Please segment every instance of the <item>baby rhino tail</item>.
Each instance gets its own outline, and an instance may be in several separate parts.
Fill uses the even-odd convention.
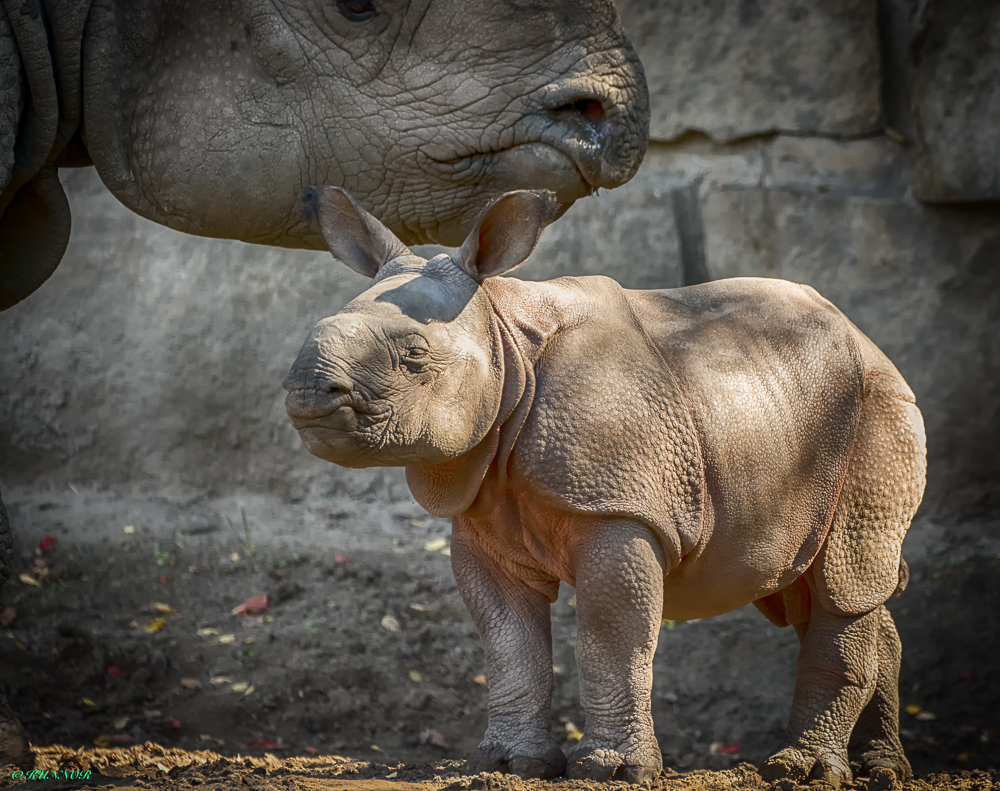
[[[900,558],[900,562],[898,574],[898,583],[892,596],[898,596],[905,590],[908,584],[910,575],[908,565],[903,558]]]

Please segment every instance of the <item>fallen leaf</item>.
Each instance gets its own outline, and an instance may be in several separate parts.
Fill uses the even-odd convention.
[[[162,715],[159,710],[144,710],[144,718],[151,720],[159,719]]]
[[[214,685],[231,684],[232,680],[229,676],[220,675],[209,678],[210,683]]]
[[[126,733],[116,733],[107,738],[113,745],[121,747],[126,747],[134,744],[134,740],[132,736]]]
[[[95,702],[91,699],[84,697],[86,698],[82,698],[82,702],[86,705],[92,707],[96,706]]]
[[[196,678],[182,678],[180,681],[181,685],[186,689],[192,690],[198,688],[200,684],[199,680]]]
[[[375,752],[379,753],[383,752],[382,748],[380,747],[376,744],[371,744],[369,749],[373,752]]]
[[[146,609],[151,612],[156,612],[160,614],[169,615],[173,614],[177,611],[173,607],[165,603],[159,602],[151,602]]]
[[[168,575],[161,575],[159,578],[159,582],[165,585],[169,585],[173,582],[173,578]]]
[[[0,625],[5,626],[10,626],[15,622],[17,615],[15,607],[5,607],[0,613]]]
[[[57,543],[57,538],[50,536],[46,536],[41,539],[38,547],[39,551],[43,553],[45,552]]]
[[[318,753],[318,749],[312,746],[305,746],[304,749],[306,752],[312,755],[316,755]]]
[[[229,559],[234,563],[238,563],[241,559],[239,553],[234,551],[229,555]]]
[[[265,615],[264,618],[264,622],[268,623],[272,623],[274,620],[273,616],[269,615]]]
[[[167,719],[171,725],[175,729],[180,729],[182,726],[180,720],[175,717],[171,717]]]
[[[25,584],[37,587],[41,587],[41,583],[33,576],[27,572],[19,574],[19,580]]]
[[[448,546],[448,540],[442,536],[425,542],[424,547],[425,551],[434,552],[439,552]]]
[[[93,744],[98,747],[103,748],[109,748],[111,744],[109,737],[105,735],[100,735],[93,740]]]
[[[335,561],[340,564],[347,563],[349,558],[346,554],[335,554]]]
[[[579,741],[582,739],[584,734],[578,730],[574,730],[567,733],[567,739],[574,741]]]
[[[408,673],[409,678],[412,682],[416,683],[420,683],[422,681],[422,677],[420,673],[415,670],[410,669]]]
[[[483,674],[478,674],[472,678],[473,682],[477,684],[477,685],[486,686],[488,685],[488,681],[487,677]]]
[[[710,746],[710,751],[712,754],[733,755],[740,753],[740,744],[724,744],[716,742]]]
[[[245,637],[244,644],[249,645],[254,644],[255,640],[254,636],[250,636],[246,638]]]
[[[391,615],[387,614],[381,620],[381,626],[386,630],[390,632],[400,632],[400,625],[397,619]]]
[[[440,554],[450,558],[451,555],[451,551],[450,546],[446,546],[446,547],[440,550]]]
[[[231,644],[235,642],[236,638],[235,634],[227,634],[219,636],[218,640],[219,644],[227,645]]]
[[[123,716],[114,720],[114,727],[118,730],[122,730],[126,727],[128,723],[130,718],[127,716]]]
[[[127,627],[130,630],[137,630],[138,628],[138,622],[135,620],[131,620],[133,621],[130,621]]]
[[[106,668],[106,672],[111,675],[117,678],[122,679],[123,675],[122,671],[116,666],[110,663]]]
[[[231,685],[230,689],[234,692],[239,693],[245,692],[249,687],[248,682],[239,682]]]
[[[25,647],[22,642],[18,641],[15,641],[15,646],[19,649],[23,650],[26,648]]]
[[[135,527],[132,525],[125,525],[122,531],[126,534],[131,535],[135,533]]]
[[[914,704],[910,704],[905,707],[905,712],[911,716],[916,716],[921,710],[921,706]]]
[[[166,624],[166,620],[162,618],[155,619],[145,626],[143,631],[147,634],[153,634],[163,629]]]
[[[268,597],[266,593],[261,593],[253,595],[246,601],[234,608],[231,612],[232,615],[241,616],[266,613],[268,606]]]
[[[255,691],[255,687],[251,684],[247,689],[244,695],[244,697],[246,697],[250,695]]]
[[[933,721],[938,719],[937,715],[925,710],[922,710],[913,716],[919,721],[927,722],[928,721]]]
[[[443,748],[449,747],[442,734],[435,730],[431,729],[425,729],[421,734],[419,739],[420,743]]]
[[[385,776],[385,779],[389,779],[397,777],[398,773],[397,771],[393,771],[393,772]]]
[[[430,612],[430,608],[424,605],[416,603],[411,603],[409,606],[410,609],[418,613],[425,614]]]
[[[278,743],[265,737],[258,737],[247,743],[247,747],[266,750],[270,749],[274,749],[279,747]]]
[[[197,635],[201,637],[205,637],[217,635],[219,634],[218,629],[213,627],[205,627],[197,630]]]

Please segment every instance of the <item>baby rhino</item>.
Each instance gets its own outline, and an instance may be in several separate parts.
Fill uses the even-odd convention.
[[[288,415],[310,453],[345,467],[404,466],[413,497],[432,514],[453,518],[451,558],[456,582],[484,642],[489,671],[489,725],[467,771],[507,771],[526,777],[620,778],[643,784],[662,769],[651,717],[652,660],[662,619],[695,619],[726,613],[752,602],[776,625],[795,625],[801,644],[793,704],[784,742],[762,767],[766,779],[819,777],[836,784],[853,776],[847,751],[863,773],[910,775],[898,735],[899,639],[885,601],[907,581],[900,545],[922,495],[925,477],[924,431],[914,395],[890,361],[832,305],[808,287],[774,279],[739,278],[672,290],[629,291],[606,277],[569,277],[541,283],[497,277],[524,262],[558,208],[550,192],[509,192],[486,208],[456,257],[419,258],[340,189],[321,188],[308,201],[333,256],[375,282],[339,313],[316,324],[285,381]],[[577,589],[578,665],[586,733],[566,758],[550,731],[552,660],[549,610],[562,579]]]

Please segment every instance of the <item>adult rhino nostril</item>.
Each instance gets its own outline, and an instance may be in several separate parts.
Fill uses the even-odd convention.
[[[607,114],[603,103],[596,98],[582,97],[561,104],[550,109],[549,113],[558,120],[571,121],[581,119],[598,132],[606,133],[607,119]]]

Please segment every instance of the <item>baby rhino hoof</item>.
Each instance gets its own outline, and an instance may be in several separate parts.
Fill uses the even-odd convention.
[[[853,778],[851,769],[845,756],[839,756],[834,753],[812,753],[792,747],[787,747],[776,753],[766,760],[760,770],[760,774],[763,780],[768,783],[787,778],[797,782],[804,782],[808,780],[822,780],[836,788],[845,782],[850,782]]]
[[[587,737],[570,753],[567,778],[605,782],[611,780],[621,780],[634,785],[650,785],[658,776],[662,767],[662,761],[658,748],[653,755],[646,756],[646,761],[631,760],[620,752],[610,749],[596,749],[587,745]]]
[[[465,774],[478,774],[484,772],[500,772],[506,774],[513,774],[525,779],[551,779],[562,777],[566,769],[566,758],[553,738],[552,743],[547,745],[541,750],[530,750],[524,753],[517,752],[499,743],[482,743],[468,759],[465,769]]]

